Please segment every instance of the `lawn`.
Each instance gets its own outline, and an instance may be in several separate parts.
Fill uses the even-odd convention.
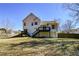
[[[64,55],[69,56],[67,55],[74,56],[79,55],[79,39],[65,38],[38,38],[24,37],[19,37],[21,38],[16,38],[4,39],[0,39],[0,55],[3,56],[62,56]]]

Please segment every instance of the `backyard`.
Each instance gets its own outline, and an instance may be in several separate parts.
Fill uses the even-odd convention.
[[[75,55],[73,56],[78,55],[79,55],[79,39],[65,38],[38,38],[24,37],[18,37],[20,38],[16,38],[4,39],[0,39],[0,55],[3,56],[61,56],[65,55],[68,56],[68,55],[72,56]]]

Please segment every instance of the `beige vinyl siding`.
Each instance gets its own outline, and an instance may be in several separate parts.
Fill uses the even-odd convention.
[[[55,38],[58,37],[58,33],[57,32],[50,32],[50,34],[49,34],[49,32],[40,32],[36,35],[36,37],[52,37]],[[50,36],[49,36],[50,35]]]
[[[35,36],[38,37],[49,37],[49,32],[40,32]]]

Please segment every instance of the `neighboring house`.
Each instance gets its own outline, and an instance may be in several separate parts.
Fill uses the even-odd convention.
[[[14,36],[20,33],[18,31],[14,31],[10,29],[6,30],[5,28],[0,28],[0,38],[2,36],[6,37],[4,36],[10,37]]]
[[[6,31],[6,29],[2,28],[0,28],[0,39],[3,38],[7,38]]]
[[[0,35],[5,34],[6,33],[6,29],[2,28],[0,28]]]
[[[75,29],[71,29],[69,33],[79,34],[79,28]]]
[[[40,19],[32,13],[31,13],[26,17],[25,18],[23,21],[23,26],[24,32],[28,33],[30,36],[35,37],[57,37],[58,33],[57,35],[58,27],[58,23],[55,21],[41,21],[41,19]]]

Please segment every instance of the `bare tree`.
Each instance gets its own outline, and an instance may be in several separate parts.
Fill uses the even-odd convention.
[[[11,28],[11,24],[9,19],[8,18],[3,20],[3,24],[4,28],[8,30],[9,29]]]
[[[68,4],[64,4],[65,11],[66,10],[70,11],[69,12],[70,17],[72,17],[72,20],[68,20],[62,25],[63,29],[66,33],[69,33],[71,29],[76,27],[79,21],[79,3],[72,3]]]
[[[6,34],[8,37],[8,34],[10,34],[12,30],[12,26],[13,27],[11,23],[11,20],[7,18],[6,20],[5,18],[2,22],[3,26],[6,30]]]
[[[70,33],[71,29],[74,28],[74,25],[72,20],[68,20],[65,22],[66,23],[62,25],[64,33],[65,32],[66,33]]]
[[[74,3],[70,4],[65,4],[65,8],[69,10],[71,13],[68,15],[72,16],[72,20],[75,22],[73,22],[75,26],[78,24],[79,20],[79,3]]]

